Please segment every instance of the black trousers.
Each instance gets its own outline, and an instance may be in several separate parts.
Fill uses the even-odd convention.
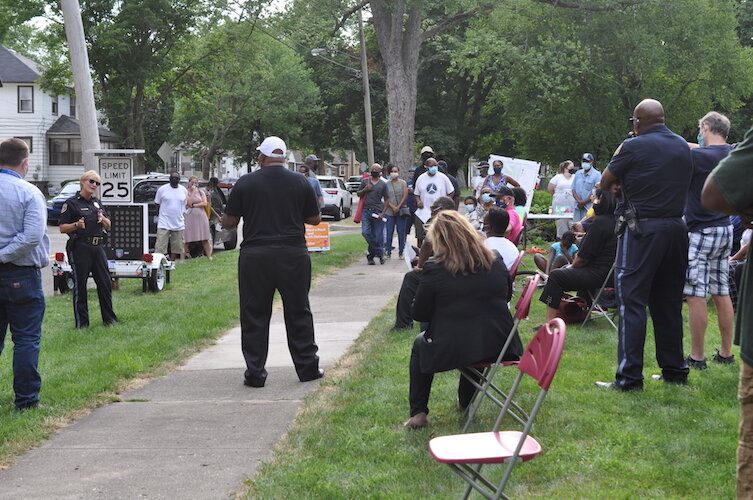
[[[242,351],[247,365],[246,376],[265,379],[267,375],[265,368],[269,342],[269,327],[275,290],[279,291],[282,299],[288,346],[299,379],[303,380],[316,378],[319,363],[318,348],[314,340],[314,325],[308,297],[311,280],[311,263],[307,248],[280,246],[242,248],[239,259],[238,276],[239,287]]]
[[[434,374],[421,372],[420,367],[420,350],[419,345],[424,342],[424,333],[423,332],[416,337],[413,345],[409,365],[409,393],[410,415],[411,417],[419,413],[429,413],[428,405]],[[458,389],[458,403],[463,408],[468,407],[475,392],[475,388],[472,383],[460,374]]]
[[[87,284],[89,273],[93,276],[96,286],[103,323],[107,325],[118,320],[113,310],[112,297],[112,284],[105,251],[102,245],[91,245],[80,239],[68,245],[68,259],[73,271],[73,276],[75,284],[73,290],[73,304],[76,327],[80,328],[89,326]]]
[[[665,381],[686,383],[689,369],[683,354],[683,332],[682,301],[688,257],[688,238],[686,225],[680,218],[640,220],[642,235],[636,236],[628,230],[619,238],[615,279],[617,296],[620,312],[618,344],[618,367],[616,373],[616,382],[622,389],[641,388],[643,384],[642,372],[647,320],[646,306],[650,311],[653,324],[656,349],[656,359]]]
[[[540,301],[555,309],[559,307],[563,294],[570,291],[577,291],[578,295],[588,300],[588,291],[600,288],[609,272],[609,268],[596,268],[587,266],[576,268],[562,268],[553,270],[550,274],[540,297]]]
[[[395,327],[400,328],[412,328],[413,324],[412,309],[413,303],[420,280],[420,274],[414,271],[410,271],[405,274],[400,289],[396,307],[396,320]]]

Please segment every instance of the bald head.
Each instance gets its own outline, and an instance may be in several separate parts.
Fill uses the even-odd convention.
[[[664,124],[665,120],[664,110],[662,105],[659,101],[652,99],[645,99],[636,106],[633,114],[634,122],[634,131],[637,135],[656,125]]]
[[[428,158],[425,163],[425,165],[427,168],[437,165],[438,161],[434,158]]]

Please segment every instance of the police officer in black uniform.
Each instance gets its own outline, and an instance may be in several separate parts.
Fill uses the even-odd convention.
[[[662,379],[667,383],[687,384],[688,366],[683,353],[682,296],[688,257],[688,239],[687,228],[682,218],[692,175],[690,151],[686,141],[664,126],[664,109],[658,101],[646,98],[635,108],[632,119],[635,137],[624,141],[616,152],[601,178],[601,188],[608,189],[615,184],[619,185],[621,201],[616,212],[620,225],[615,276],[617,295],[620,311],[618,350],[618,366],[614,382],[597,382],[598,386],[618,389],[623,391],[643,389],[642,369],[646,329],[646,306],[650,311],[654,328],[657,361],[662,370]]]
[[[111,226],[106,209],[94,195],[101,182],[97,171],[91,170],[84,173],[80,179],[80,191],[66,201],[61,210],[59,231],[70,236],[66,247],[75,283],[73,290],[74,317],[77,329],[89,327],[89,320],[87,300],[87,282],[90,271],[96,283],[103,323],[107,325],[119,322],[112,307],[112,285],[104,248],[106,232]]]

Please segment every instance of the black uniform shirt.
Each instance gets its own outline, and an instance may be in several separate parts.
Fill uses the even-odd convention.
[[[265,166],[254,172],[244,175],[238,180],[230,194],[225,213],[230,216],[243,217],[243,241],[240,248],[259,246],[276,245],[306,247],[304,222],[306,218],[320,215],[319,206],[313,189],[307,178],[282,166]]]
[[[98,221],[98,213],[101,209],[105,217],[109,218],[109,214],[104,206],[98,198],[91,196],[88,200],[80,195],[79,191],[71,197],[62,205],[59,223],[64,224],[74,223],[83,217],[85,221],[85,227],[81,229],[77,229],[69,234],[81,237],[101,237],[105,235],[105,230]]]
[[[666,218],[681,217],[684,213],[692,172],[690,149],[686,141],[663,125],[658,125],[647,130],[634,138],[628,139],[622,143],[619,151],[612,159],[607,167],[614,176],[621,180],[622,188],[634,206],[639,218]]]

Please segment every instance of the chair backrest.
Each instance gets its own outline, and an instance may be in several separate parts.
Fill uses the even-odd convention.
[[[520,243],[520,241],[524,231],[524,229],[527,223],[527,213],[523,219],[522,218],[521,226],[517,233],[518,234],[510,234],[510,239],[517,247]]]
[[[566,333],[565,323],[559,318],[555,318],[542,326],[526,348],[518,366],[519,370],[536,379],[540,389],[548,390],[559,364],[563,352]]]
[[[521,251],[518,256],[509,270],[509,273],[512,279],[514,280],[517,273],[518,268],[525,254],[525,251]]]
[[[529,279],[515,305],[515,313],[514,318],[518,320],[525,320],[528,316],[533,296],[541,276],[537,273]]]

